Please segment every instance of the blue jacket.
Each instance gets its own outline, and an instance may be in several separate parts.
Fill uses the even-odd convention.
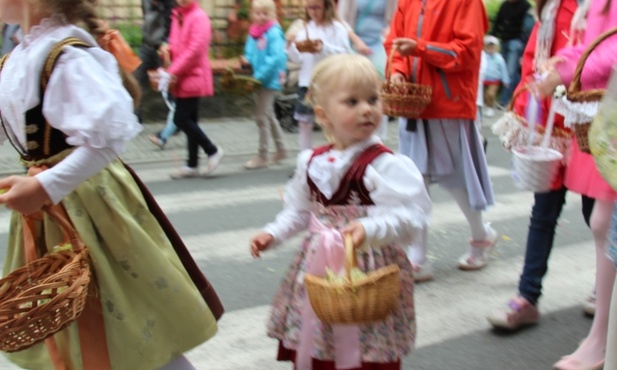
[[[285,73],[286,69],[287,57],[285,51],[285,38],[281,27],[276,23],[258,39],[255,39],[249,35],[246,42],[244,55],[253,69],[253,77],[261,82],[262,87],[275,90],[281,90],[280,75]]]

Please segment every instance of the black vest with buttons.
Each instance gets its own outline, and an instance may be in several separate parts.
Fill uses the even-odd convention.
[[[25,123],[26,146],[25,148],[19,143],[14,142],[14,137],[7,132],[7,127],[2,123],[6,135],[24,160],[29,161],[34,161],[48,158],[72,147],[66,141],[67,135],[63,132],[53,127],[48,123],[43,114],[43,102],[45,90],[54,67],[65,46],[90,47],[90,45],[79,39],[75,38],[67,38],[57,43],[52,49],[43,67],[41,78],[40,103],[25,113]],[[1,71],[10,54],[6,54],[0,61],[0,71]]]

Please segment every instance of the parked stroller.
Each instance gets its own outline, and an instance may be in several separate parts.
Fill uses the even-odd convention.
[[[292,133],[298,132],[298,123],[294,118],[295,104],[298,98],[297,92],[298,88],[298,73],[300,66],[294,63],[288,62],[287,67],[285,83],[275,100],[274,105],[275,115],[281,126],[286,131]]]

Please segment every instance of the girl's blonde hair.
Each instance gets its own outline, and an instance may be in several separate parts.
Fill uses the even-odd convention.
[[[316,65],[312,73],[307,95],[308,103],[312,105],[323,105],[328,99],[330,94],[336,87],[355,88],[371,85],[380,86],[380,78],[375,67],[369,59],[363,56],[356,54],[337,54],[324,59]]]
[[[68,22],[74,24],[83,23],[88,31],[97,39],[105,34],[107,29],[104,22],[97,17],[96,7],[98,4],[98,0],[39,0],[39,4],[45,9],[49,10],[51,14],[58,14],[64,16]],[[135,106],[139,101],[141,91],[140,87],[133,75],[125,72],[120,69],[120,72],[123,84],[133,99]]]
[[[254,0],[252,1],[251,10],[260,9],[266,10],[267,13],[271,19],[276,19],[276,5],[274,1],[272,0]]]
[[[340,21],[339,17],[336,10],[336,6],[333,0],[322,0],[324,8],[324,17],[323,22],[327,24],[333,23],[335,20]],[[309,15],[308,10],[305,9],[305,14],[304,18],[305,22],[309,22],[311,19]]]

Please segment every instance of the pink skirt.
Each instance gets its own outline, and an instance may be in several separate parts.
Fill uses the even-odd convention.
[[[580,151],[575,138],[573,138],[570,152],[570,156],[566,170],[564,184],[570,191],[603,201],[615,201],[617,194],[613,189],[604,179],[600,174],[597,169],[592,155]]]

